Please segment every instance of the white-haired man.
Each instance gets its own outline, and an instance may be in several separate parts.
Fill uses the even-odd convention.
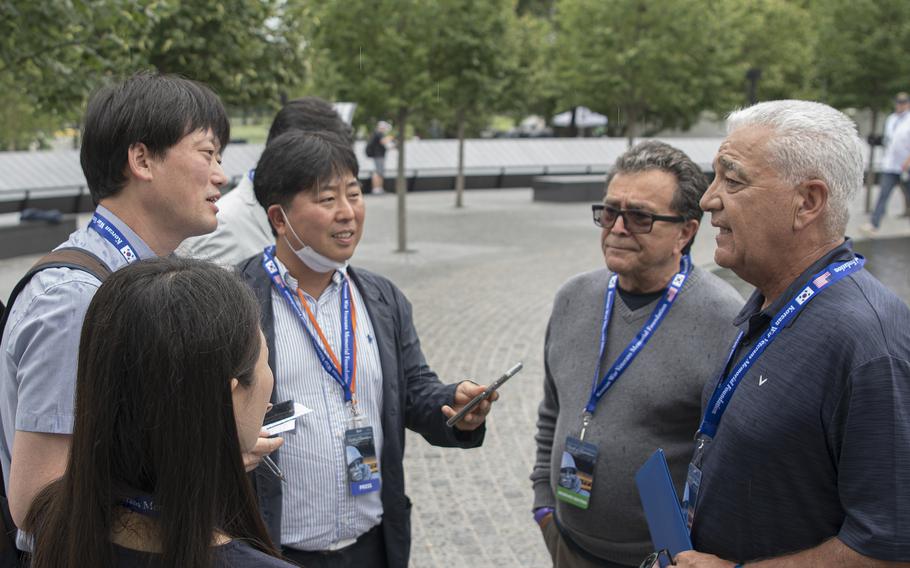
[[[715,260],[757,287],[734,323],[742,330],[717,381],[706,386],[704,412],[689,473],[687,502],[694,513],[691,537],[695,550],[676,555],[679,566],[719,567],[862,566],[909,566],[910,556],[910,408],[910,309],[863,268],[864,260],[853,253],[850,240],[844,238],[850,198],[862,182],[862,148],[854,125],[845,115],[823,104],[801,101],[774,101],[732,113],[728,119],[728,135],[715,157],[716,178],[700,202],[719,230]]]

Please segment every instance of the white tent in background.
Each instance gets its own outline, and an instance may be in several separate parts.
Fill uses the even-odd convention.
[[[575,115],[575,126],[578,128],[587,128],[601,126],[606,126],[608,122],[608,118],[601,114],[595,112],[584,106],[576,106],[574,109],[560,113],[554,116],[552,120],[552,125],[559,127],[568,127],[572,125],[573,111]]]

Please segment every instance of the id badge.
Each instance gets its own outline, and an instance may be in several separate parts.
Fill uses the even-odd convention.
[[[697,439],[693,457],[688,467],[686,482],[684,490],[683,502],[683,506],[686,511],[687,526],[691,532],[696,508],[702,475],[701,467],[703,462],[705,451],[711,440],[709,437],[700,434]]]
[[[684,491],[683,503],[686,513],[687,527],[691,530],[693,524],[696,504],[699,491],[702,474],[701,470],[692,463],[690,463],[688,469],[686,483]]]
[[[347,468],[347,477],[352,495],[359,495],[378,491],[381,487],[381,481],[378,460],[376,456],[374,437],[372,425],[347,429],[345,433],[345,453]]]
[[[563,453],[556,495],[559,500],[582,509],[588,509],[594,478],[594,468],[598,451],[597,446],[574,437],[570,436],[566,439],[565,449]]]

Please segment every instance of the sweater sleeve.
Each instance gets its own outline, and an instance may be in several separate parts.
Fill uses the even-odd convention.
[[[548,506],[555,506],[555,500],[553,490],[550,484],[551,457],[557,417],[559,412],[559,400],[553,379],[550,372],[547,354],[551,328],[548,324],[544,348],[544,395],[538,409],[537,432],[535,439],[537,448],[535,464],[530,477],[533,487],[534,494],[533,509]]]

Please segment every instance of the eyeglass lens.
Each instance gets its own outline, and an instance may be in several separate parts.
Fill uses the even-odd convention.
[[[624,223],[630,231],[648,231],[652,225],[652,216],[646,212],[632,210],[620,211],[619,209],[609,206],[604,206],[602,214],[602,224],[607,227],[612,227],[619,215],[622,214]]]

